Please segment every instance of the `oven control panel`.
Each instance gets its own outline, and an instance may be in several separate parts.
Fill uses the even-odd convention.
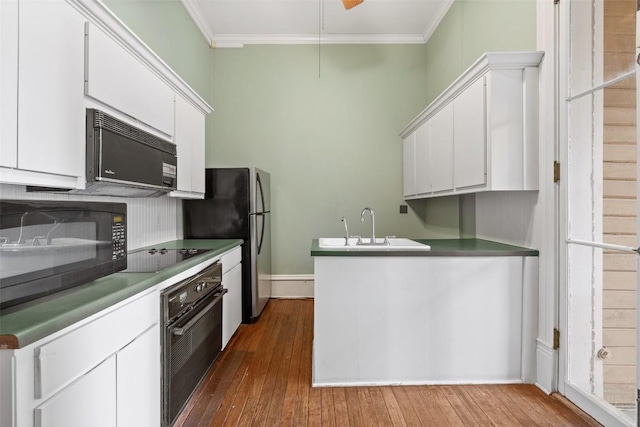
[[[222,263],[216,262],[198,274],[175,285],[163,292],[163,298],[165,307],[164,320],[169,321],[177,317],[183,312],[196,304],[201,300],[212,292],[221,287],[222,277]]]

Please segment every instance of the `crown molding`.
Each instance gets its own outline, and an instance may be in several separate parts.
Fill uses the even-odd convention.
[[[453,4],[455,0],[448,0],[445,2],[443,2],[435,14],[435,19],[431,21],[430,25],[426,28],[423,34],[423,39],[425,43],[428,41],[446,15],[450,8]]]
[[[181,0],[183,5],[201,33],[211,47],[213,47],[213,33],[202,13],[200,8],[197,3],[193,0]]]
[[[377,35],[371,34],[364,35],[344,34],[307,34],[297,35],[283,34],[279,35],[263,34],[231,34],[227,35],[218,35],[213,38],[211,43],[212,47],[240,47],[240,45],[253,44],[364,44],[425,44],[422,34],[381,34]]]

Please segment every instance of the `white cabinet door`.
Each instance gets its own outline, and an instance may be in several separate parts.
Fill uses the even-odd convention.
[[[415,149],[415,190],[417,194],[423,194],[430,193],[432,185],[430,157],[430,123],[426,122],[418,128],[416,132]]]
[[[18,0],[1,0],[0,5],[0,166],[16,168],[17,164],[17,108],[18,60]]]
[[[35,409],[35,427],[116,427],[116,363],[115,356],[111,356],[99,365],[58,393]]]
[[[453,101],[454,109],[454,124],[455,128],[454,137],[454,186],[456,189],[486,185],[486,130],[485,126],[486,120],[485,82],[484,78],[480,78],[472,84]]]
[[[431,180],[433,193],[453,190],[453,130],[453,105],[450,103],[432,117],[430,121],[431,129],[430,128]]]
[[[407,136],[403,141],[403,180],[404,196],[406,197],[416,195],[415,166],[415,144],[416,134],[415,132]]]
[[[84,78],[84,28],[85,18],[64,0],[26,0],[20,2],[19,21],[18,144],[18,169],[78,177],[84,175],[85,131],[83,82]]]
[[[205,115],[182,97],[176,96],[175,136],[174,140],[177,146],[178,171],[177,182],[177,191],[171,195],[179,197],[204,197],[205,185],[204,177],[205,173]]]
[[[242,321],[242,264],[238,264],[223,275],[222,280],[223,285],[229,292],[223,297],[223,325],[222,348],[224,349]]]
[[[172,88],[155,74],[144,64],[116,41],[96,26],[89,24],[87,31],[87,59],[86,94],[92,98],[134,118],[139,121],[169,136],[174,135],[174,93]]]
[[[158,427],[161,422],[161,385],[160,381],[161,371],[160,333],[158,323],[139,336],[132,342],[118,352],[116,356],[117,366],[117,426]]]

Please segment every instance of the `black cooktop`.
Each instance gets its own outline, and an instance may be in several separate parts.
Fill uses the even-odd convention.
[[[161,248],[157,249],[146,249],[129,253],[127,256],[127,268],[121,272],[157,272],[169,267],[200,254],[209,251],[205,249],[167,249]]]

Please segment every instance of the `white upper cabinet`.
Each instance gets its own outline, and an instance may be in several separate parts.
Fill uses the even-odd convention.
[[[84,99],[83,90],[84,68],[84,16],[76,9],[63,0],[22,0],[18,2],[10,0],[0,4],[0,47],[1,51],[0,82],[1,102],[0,109],[0,182],[75,188],[84,174]]]
[[[205,189],[205,117],[203,113],[180,95],[176,96],[175,114],[175,136],[174,140],[177,146],[177,191],[171,193],[172,196],[186,198],[203,198]]]
[[[86,95],[104,104],[162,132],[168,136],[174,136],[174,90],[137,58],[115,40],[95,25],[90,23],[87,27],[86,90]]]
[[[405,198],[419,198],[484,191],[538,190],[537,91],[537,68],[543,56],[543,52],[502,52],[485,54],[455,81],[408,125],[400,134],[404,141],[409,135],[419,135],[428,126],[429,131],[424,138],[416,137],[414,159],[410,159],[403,144],[403,161],[405,166],[413,161],[415,189],[409,193],[405,187]],[[411,182],[411,177],[405,175],[405,183]]]
[[[417,129],[415,133],[415,157],[414,161],[415,175],[415,192],[418,194],[422,194],[430,192],[432,187],[431,170],[422,166],[431,162],[430,147],[430,123],[427,122]]]
[[[415,132],[404,137],[403,142],[403,181],[404,195],[405,197],[414,196],[416,193],[416,173],[415,169],[416,149],[415,140],[416,136]]]
[[[486,119],[485,104],[485,89],[484,78],[480,78],[467,87],[453,102],[453,117],[454,131],[453,135],[454,161],[454,188],[461,189],[486,185],[486,132],[485,125]]]
[[[429,120],[431,135],[430,141],[431,155],[431,163],[422,165],[419,166],[430,170],[431,189],[435,194],[453,190],[453,130],[454,126],[453,115],[453,105],[448,104]]]
[[[213,110],[198,94],[153,52],[100,1],[70,0],[0,0],[0,183],[66,188],[84,188],[86,163],[86,108],[102,109],[132,124],[175,143],[180,151],[178,158],[179,190],[172,195],[179,197],[204,197],[205,116]],[[181,112],[176,112],[176,98],[180,98]],[[180,135],[176,135],[176,126],[180,127]]]
[[[0,5],[0,167],[17,167],[17,93],[18,71],[18,0],[1,0]]]
[[[84,51],[83,35],[85,19],[79,12],[64,1],[38,1],[24,0],[20,2],[19,21],[19,39],[18,132],[19,137],[18,152],[18,169],[29,170],[78,177],[84,174],[85,123],[81,119],[84,115],[83,81],[84,71],[83,55]]]

